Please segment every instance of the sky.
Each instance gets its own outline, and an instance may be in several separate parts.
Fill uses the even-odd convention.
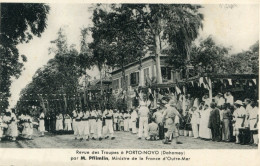
[[[51,45],[50,41],[57,39],[57,33],[60,27],[65,27],[67,37],[69,44],[76,44],[76,48],[79,49],[80,37],[80,29],[84,27],[88,27],[92,25],[91,18],[92,12],[89,10],[90,4],[50,4],[51,9],[49,14],[47,23],[48,25],[46,30],[42,33],[41,37],[35,37],[28,43],[18,45],[19,53],[27,56],[28,60],[25,64],[21,75],[18,79],[14,79],[11,88],[10,108],[14,106],[19,98],[20,91],[25,88],[27,84],[31,82],[33,76],[37,69],[46,65],[49,59],[53,58],[53,55],[48,55],[48,49]],[[203,30],[201,30],[198,39],[203,39],[211,35],[218,45],[222,45],[226,47],[230,47],[231,49],[230,53],[237,53],[246,50],[258,40],[259,40],[259,5],[245,5],[243,4],[237,5],[231,9],[215,4],[217,5],[203,5],[204,8],[200,11],[204,14]],[[98,76],[98,71],[94,67],[94,69],[87,72],[92,78]]]

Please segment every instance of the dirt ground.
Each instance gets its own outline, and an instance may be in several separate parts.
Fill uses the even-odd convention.
[[[179,144],[177,145],[173,143],[168,145],[163,144],[161,140],[153,141],[148,141],[144,139],[138,140],[138,136],[130,133],[130,132],[117,131],[115,134],[116,140],[107,139],[103,139],[102,141],[97,140],[93,140],[85,141],[75,140],[72,134],[61,135],[57,135],[47,132],[44,137],[39,137],[39,133],[35,130],[33,140],[18,140],[15,142],[11,142],[6,140],[0,141],[0,148],[64,148],[69,149],[74,148],[79,149],[77,148],[90,149],[258,149],[254,146],[244,145],[238,145],[233,143],[229,143],[208,141],[181,136],[179,139],[183,144]]]

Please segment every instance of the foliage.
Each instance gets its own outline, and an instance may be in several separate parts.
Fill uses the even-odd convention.
[[[88,54],[79,54],[76,49],[72,46],[69,47],[67,43],[67,39],[63,29],[61,28],[58,32],[58,36],[56,40],[50,41],[56,46],[48,50],[55,54],[54,58],[49,60],[47,64],[42,68],[38,69],[35,74],[32,81],[26,88],[22,90],[21,95],[20,101],[17,107],[20,109],[34,105],[39,106],[43,104],[43,101],[49,100],[49,106],[51,110],[59,111],[67,111],[64,107],[64,93],[68,101],[68,106],[75,106],[75,104],[79,104],[78,95],[78,79],[86,73],[86,68],[90,68],[90,63],[88,63]],[[68,111],[71,111],[72,107],[70,107]],[[32,102],[29,101],[32,100]]]
[[[47,16],[49,12],[49,6],[44,4],[16,3],[11,4],[9,3],[1,3],[0,6],[1,15],[0,34],[0,93],[0,97],[2,101],[0,101],[1,107],[5,110],[9,105],[8,101],[8,97],[10,97],[10,91],[11,81],[12,77],[18,78],[20,76],[23,66],[23,62],[26,62],[26,58],[25,55],[20,55],[18,51],[17,46],[19,43],[28,42],[35,36],[40,37],[43,32],[47,26]]]

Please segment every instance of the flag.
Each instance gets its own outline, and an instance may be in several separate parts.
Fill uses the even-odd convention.
[[[199,80],[199,87],[200,85],[200,88],[203,83],[203,77],[200,77]]]
[[[177,85],[175,88],[177,93],[180,94],[181,92],[181,91]]]
[[[229,85],[232,85],[232,81],[233,80],[229,79],[228,80]]]
[[[252,79],[252,80],[256,86],[256,79]]]

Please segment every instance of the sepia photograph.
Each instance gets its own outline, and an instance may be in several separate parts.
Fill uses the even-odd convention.
[[[259,105],[259,4],[209,4],[155,3],[14,3],[0,2],[0,149],[28,148],[39,149],[142,149],[146,150],[153,149],[243,149],[258,150]],[[102,151],[103,155],[111,152]],[[126,152],[130,154],[136,153],[134,151]]]

